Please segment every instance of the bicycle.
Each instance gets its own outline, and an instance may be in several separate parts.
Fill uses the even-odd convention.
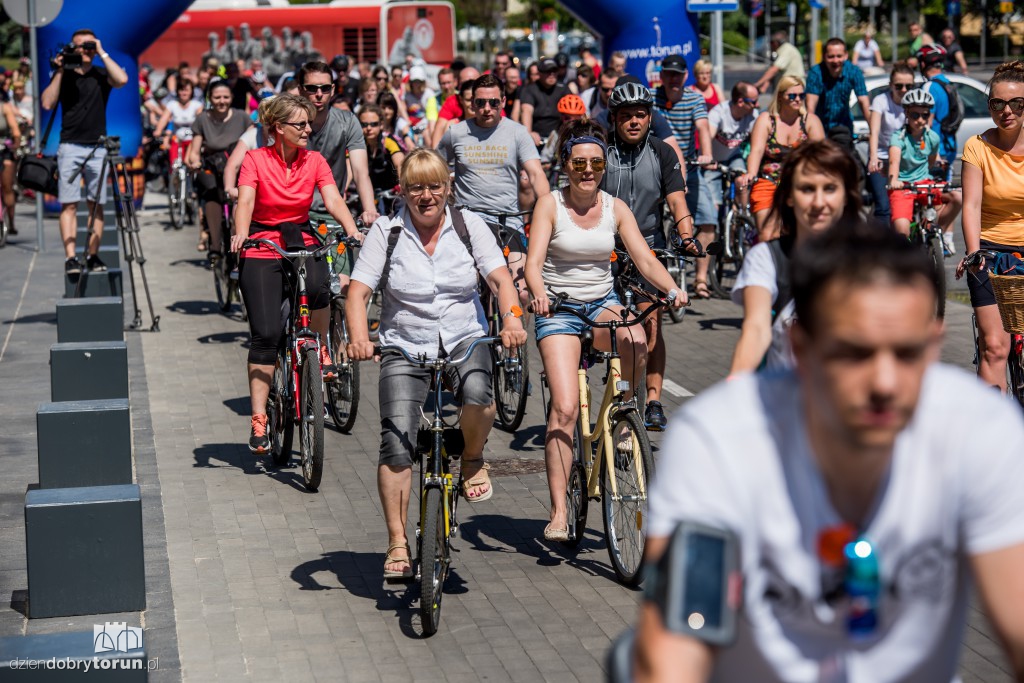
[[[726,280],[735,280],[741,269],[746,254],[753,245],[757,243],[758,233],[755,220],[750,212],[749,204],[737,202],[737,194],[736,179],[743,175],[745,171],[725,168],[717,165],[712,167],[721,171],[721,178],[723,203],[719,210],[720,241],[722,246],[722,251],[719,255],[709,254],[708,275],[708,285],[716,296],[726,299],[730,297],[731,287],[726,285]]]
[[[184,162],[184,157],[193,136],[192,130],[188,128],[179,128],[170,133],[173,138],[176,153],[171,161],[167,182],[167,189],[171,222],[174,229],[179,230],[183,228],[186,222],[194,225],[195,215],[195,203],[192,176]]]
[[[424,635],[433,635],[438,630],[444,586],[451,564],[451,539],[458,533],[457,507],[462,474],[454,477],[450,471],[450,461],[460,456],[464,446],[461,429],[446,423],[442,414],[442,392],[446,370],[456,367],[468,360],[479,345],[500,343],[499,337],[481,337],[473,341],[463,355],[456,360],[448,357],[428,358],[424,354],[414,357],[400,347],[384,345],[378,348],[374,354],[398,353],[414,366],[431,371],[431,392],[434,413],[429,429],[421,426],[417,434],[417,449],[420,468],[420,515],[416,532],[417,568],[414,580],[419,582],[421,592],[420,606]]]
[[[576,548],[582,540],[586,528],[589,499],[602,500],[604,525],[611,565],[621,583],[635,587],[640,581],[647,520],[647,486],[655,467],[650,441],[629,382],[621,379],[621,364],[616,333],[617,328],[638,325],[673,300],[661,298],[646,310],[630,319],[631,310],[623,309],[620,320],[596,322],[565,303],[570,298],[564,294],[557,294],[551,302],[550,311],[571,313],[592,328],[609,329],[610,352],[595,351],[593,347],[593,333],[589,328],[581,336],[581,351],[578,375],[580,403],[577,423],[574,429],[572,461],[566,488],[568,531],[567,547]],[[606,364],[605,389],[595,423],[591,423],[590,406],[592,402],[587,370],[602,361]],[[545,413],[549,410],[546,373],[542,373]]]
[[[524,419],[529,391],[529,359],[527,345],[523,345],[510,352],[499,343],[492,347],[493,356],[492,377],[496,407],[497,426],[504,431],[513,432],[518,429]],[[486,221],[493,231],[507,263],[511,250],[512,240],[519,240],[519,231],[507,227],[507,219],[532,215],[532,211],[510,212],[497,212],[486,208],[461,207],[471,212],[497,218],[497,223]],[[497,336],[501,330],[502,314],[498,307],[498,301],[483,281],[480,287],[480,298],[488,324],[488,335]]]
[[[295,425],[299,425],[300,458],[304,484],[309,491],[317,492],[322,478],[324,450],[324,385],[320,355],[321,340],[318,334],[310,329],[309,297],[306,288],[306,262],[311,258],[321,258],[336,245],[333,241],[312,250],[286,251],[268,239],[245,239],[241,249],[253,248],[262,245],[270,247],[291,265],[296,277],[290,309],[285,325],[285,336],[279,351],[267,404],[268,430],[273,464],[284,467],[290,460]]]
[[[989,278],[992,283],[997,305],[1005,333],[1010,335],[1010,345],[1007,361],[1007,391],[1024,409],[1024,292],[1021,288],[1024,282],[1021,275],[1000,275],[991,272],[995,264],[998,252],[982,249],[967,256],[965,264],[969,267],[980,263],[985,258],[985,268],[990,271]],[[975,352],[974,363],[976,367],[980,365],[980,348],[978,344],[978,332],[976,316],[972,313],[972,328]],[[968,277],[973,274],[968,270]]]
[[[933,265],[934,280],[939,294],[936,315],[940,319],[944,318],[946,294],[947,289],[942,236],[942,231],[938,224],[938,206],[942,205],[939,195],[959,187],[944,181],[920,181],[905,184],[903,189],[915,193],[914,211],[910,229],[909,240],[924,249]]]
[[[233,202],[229,199],[222,204],[223,216],[221,226],[221,245],[225,253],[209,252],[210,267],[213,272],[215,289],[219,309],[224,313],[229,312],[233,303],[238,302],[242,309],[242,317],[246,318],[245,308],[238,282],[238,255],[229,250],[233,221]]]

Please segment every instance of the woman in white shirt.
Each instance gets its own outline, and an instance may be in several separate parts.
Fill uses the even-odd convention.
[[[581,345],[579,336],[587,326],[570,313],[549,310],[549,292],[568,293],[572,299],[566,303],[579,309],[584,315],[601,323],[618,317],[623,308],[614,291],[609,259],[618,236],[643,276],[661,291],[675,296],[674,307],[686,305],[686,292],[676,291],[674,281],[648,247],[628,206],[622,201],[598,189],[605,169],[607,148],[602,131],[594,122],[583,120],[568,123],[558,135],[563,142],[560,155],[569,183],[564,189],[540,197],[534,209],[526,268],[526,278],[536,319],[536,336],[551,394],[545,450],[551,508],[550,521],[543,533],[548,541],[568,541],[568,528],[565,490],[572,459],[571,441],[579,410],[578,373]],[[647,344],[642,325],[621,328],[616,332],[624,379],[629,382],[645,375]],[[594,329],[594,347],[608,351],[610,344],[608,329]]]
[[[906,117],[901,103],[906,92],[914,87],[915,74],[913,70],[903,62],[899,62],[892,68],[889,91],[877,95],[871,102],[869,123],[870,129],[869,147],[868,180],[874,200],[874,215],[879,224],[888,228],[891,223],[891,210],[886,185],[888,181],[888,150],[892,133],[903,127]]]
[[[884,62],[882,58],[879,45],[873,38],[873,33],[871,29],[865,31],[861,40],[857,41],[853,49],[855,65],[859,67],[863,72],[874,67],[884,68]]]
[[[347,349],[352,360],[368,360],[374,356],[374,346],[369,340],[366,307],[372,292],[380,286],[383,296],[380,334],[381,344],[398,346],[414,356],[423,353],[434,359],[441,351],[458,358],[475,339],[486,335],[486,323],[478,292],[478,273],[497,294],[499,308],[503,312],[501,336],[504,347],[513,349],[526,342],[516,290],[504,258],[489,228],[479,217],[447,206],[452,196],[448,165],[434,150],[418,149],[409,154],[401,168],[400,185],[406,200],[405,209],[393,218],[381,217],[371,227],[352,272],[346,310],[352,341]],[[413,574],[406,531],[414,450],[421,407],[429,391],[429,371],[412,366],[400,356],[389,354],[382,361],[378,388],[382,437],[378,470],[378,485],[390,540],[384,564],[384,578],[408,578]],[[462,401],[461,427],[465,441],[460,486],[464,498],[472,504],[490,498],[493,492],[482,451],[496,414],[491,387],[491,350],[479,345],[470,359],[459,368],[457,380]],[[460,236],[460,220],[468,243]]]

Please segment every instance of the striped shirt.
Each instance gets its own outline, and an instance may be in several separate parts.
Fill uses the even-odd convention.
[[[707,118],[707,112],[703,96],[690,89],[684,89],[681,99],[674,104],[668,101],[663,87],[659,87],[655,92],[655,105],[667,120],[672,129],[685,158],[690,159],[696,155],[696,121]]]

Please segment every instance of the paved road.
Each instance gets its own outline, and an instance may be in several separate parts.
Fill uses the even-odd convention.
[[[492,500],[465,506],[440,632],[432,639],[420,639],[415,591],[383,586],[380,577],[386,535],[376,493],[375,472],[378,430],[375,366],[364,363],[361,415],[352,434],[327,433],[327,465],[319,494],[304,492],[296,467],[270,471],[245,448],[249,427],[245,363],[247,327],[241,320],[219,314],[212,303],[212,277],[194,249],[194,233],[167,230],[159,196],[150,194],[142,222],[151,288],[162,319],[160,334],[133,334],[133,399],[137,455],[146,504],[156,506],[146,526],[150,610],[125,618],[147,624],[147,642],[163,654],[165,664],[152,680],[222,681],[391,680],[599,680],[608,644],[634,617],[639,594],[616,584],[609,565],[598,514],[592,508],[591,527],[578,554],[539,539],[547,517],[547,491],[543,473],[540,401],[534,396],[522,428],[514,435],[494,431],[485,453],[496,467]],[[0,540],[9,551],[0,554],[0,597],[13,596],[11,609],[0,609],[0,635],[61,629],[74,620],[27,621],[17,609],[25,585],[22,503],[25,487],[35,479],[33,407],[45,392],[46,352],[55,335],[51,322],[61,256],[50,252],[37,258],[25,297],[20,297],[33,257],[21,241],[0,253],[0,344],[10,335],[9,356],[0,351],[0,382],[20,389],[0,397],[14,432],[4,445],[5,478],[0,479]],[[682,324],[669,327],[669,411],[725,375],[740,323],[740,310],[728,301],[698,301]],[[972,609],[963,651],[962,671],[965,682],[1010,680],[984,616]],[[970,360],[969,308],[951,303],[944,359],[965,366]],[[149,451],[155,454],[155,469],[144,466]]]

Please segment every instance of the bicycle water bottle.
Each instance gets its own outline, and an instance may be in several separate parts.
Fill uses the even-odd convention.
[[[881,589],[878,559],[873,547],[865,538],[861,537],[847,544],[844,550],[847,565],[844,586],[849,602],[849,613],[847,619],[847,632],[853,638],[872,636],[878,627],[878,611]]]

